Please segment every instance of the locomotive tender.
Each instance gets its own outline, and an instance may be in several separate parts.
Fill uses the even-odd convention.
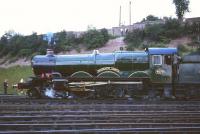
[[[91,97],[96,98],[101,97],[112,97],[117,98],[127,96],[132,96],[130,97],[148,95],[150,91],[153,92],[154,96],[172,97],[176,96],[180,90],[184,95],[192,93],[200,84],[200,62],[200,57],[191,57],[191,56],[183,58],[181,65],[180,63],[180,59],[176,48],[149,48],[144,51],[118,51],[111,53],[100,53],[96,50],[91,54],[63,55],[55,55],[52,50],[48,49],[46,55],[37,55],[32,58],[32,65],[34,76],[25,82],[17,84],[18,89],[28,89],[26,94],[30,97],[36,97],[36,98],[45,96],[54,97],[58,96],[65,97]],[[193,87],[193,89],[183,88],[184,86]],[[50,92],[51,96],[47,93]]]

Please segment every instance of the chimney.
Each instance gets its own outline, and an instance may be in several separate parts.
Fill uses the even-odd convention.
[[[129,3],[129,25],[131,25],[132,24],[131,19],[131,0]]]
[[[47,49],[46,54],[48,56],[53,56],[54,55],[54,51],[51,49]]]
[[[121,25],[121,5],[120,5],[119,18],[119,28]]]

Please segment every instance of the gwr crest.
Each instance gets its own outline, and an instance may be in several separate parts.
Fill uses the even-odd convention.
[[[105,67],[98,69],[97,72],[98,73],[106,71],[113,71],[119,73],[121,71],[119,69],[112,67]]]

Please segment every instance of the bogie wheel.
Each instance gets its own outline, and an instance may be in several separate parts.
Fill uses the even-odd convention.
[[[27,90],[27,93],[28,97],[33,98],[40,98],[41,96],[37,89],[36,88],[32,88],[32,89]]]

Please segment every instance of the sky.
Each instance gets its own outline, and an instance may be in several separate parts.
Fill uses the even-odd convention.
[[[110,28],[115,27],[119,25],[119,11],[121,5],[122,14],[121,20],[123,24],[128,25],[129,23],[129,2],[132,1],[131,9],[132,14],[131,18],[133,23],[141,21],[142,19],[151,14],[161,18],[165,16],[170,17],[176,17],[175,12],[175,7],[171,0],[0,0],[0,36],[9,31],[14,31],[21,34],[26,35],[33,34],[31,33],[36,32],[39,34],[44,34],[48,32],[58,32],[63,30],[70,31],[83,31],[88,29],[88,27],[103,28]],[[200,17],[200,10],[198,0],[190,0],[190,7],[189,5],[190,12],[185,15],[186,18],[196,17]]]

